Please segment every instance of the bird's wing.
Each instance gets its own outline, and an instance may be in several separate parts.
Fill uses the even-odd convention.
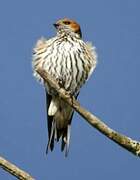
[[[92,65],[88,75],[87,81],[91,75],[93,71],[96,67],[97,63],[97,56],[96,49],[92,44],[91,42],[86,42],[86,47],[89,57],[92,61],[91,60]]]
[[[43,84],[44,82],[43,78],[39,75],[36,71],[37,68],[42,67],[44,60],[42,57],[42,54],[46,51],[47,45],[47,40],[44,38],[40,38],[37,42],[33,50],[33,58],[32,62],[33,74],[36,78],[37,80]]]
[[[49,116],[48,114],[48,110],[50,105],[51,99],[52,101],[52,96],[48,94],[47,90],[46,89],[45,87],[46,99],[46,107],[47,113],[46,111],[47,116],[47,120],[48,130],[48,137],[49,141],[48,139],[48,144],[46,152],[47,152],[49,147],[50,147],[51,151],[53,150],[54,144],[54,137],[53,139],[54,133],[54,128],[52,127],[53,125],[53,116]]]

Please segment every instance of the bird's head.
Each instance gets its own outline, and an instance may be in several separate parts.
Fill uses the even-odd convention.
[[[73,20],[67,19],[69,18],[66,18],[58,20],[55,24],[54,22],[54,25],[57,30],[57,32],[61,34],[62,33],[75,33],[75,35],[79,36],[81,39],[82,35],[80,27],[80,25],[76,22]]]

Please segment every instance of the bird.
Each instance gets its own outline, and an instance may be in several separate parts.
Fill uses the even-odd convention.
[[[67,156],[69,151],[70,139],[71,124],[73,116],[74,111],[71,106],[68,105],[58,94],[47,82],[45,82],[43,78],[37,73],[37,69],[41,68],[51,75],[54,80],[72,96],[76,98],[78,97],[81,88],[89,78],[94,70],[97,64],[97,55],[95,47],[89,42],[85,42],[82,38],[82,34],[80,25],[74,20],[67,18],[63,18],[58,20],[53,24],[56,30],[56,35],[49,39],[44,38],[40,38],[37,42],[33,50],[33,54],[32,63],[33,73],[36,79],[40,81],[43,85],[45,89],[46,99],[47,122],[48,126],[48,142],[46,150],[46,154],[49,151],[53,151],[55,143],[61,139],[61,151],[65,151],[65,156]]]

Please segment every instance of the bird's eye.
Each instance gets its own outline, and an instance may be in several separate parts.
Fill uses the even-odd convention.
[[[63,22],[65,25],[69,25],[70,23],[70,21],[65,21]]]

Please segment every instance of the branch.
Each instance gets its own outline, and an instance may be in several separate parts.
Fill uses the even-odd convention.
[[[139,142],[128,137],[124,135],[117,132],[109,127],[97,117],[82,107],[80,105],[75,99],[74,97],[71,97],[69,93],[59,86],[55,80],[46,72],[42,69],[40,68],[36,70],[40,75],[52,88],[56,90],[56,91],[62,99],[66,102],[76,111],[92,126],[95,128],[110,139],[119,145],[132,153],[137,156],[140,156],[140,142]]]
[[[3,168],[3,169],[11,174],[21,180],[36,180],[34,178],[29,175],[29,174],[24,171],[20,169],[16,166],[13,164],[9,162],[5,159],[1,157],[0,158],[0,167]]]

